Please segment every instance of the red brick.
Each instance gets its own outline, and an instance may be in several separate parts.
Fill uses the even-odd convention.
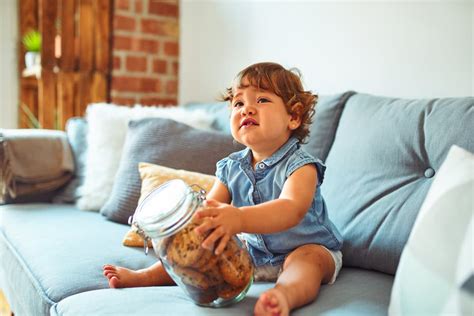
[[[171,56],[178,56],[179,54],[179,44],[176,42],[166,42],[164,46],[164,51],[166,55]]]
[[[163,16],[178,17],[179,13],[179,6],[176,4],[167,3],[162,0],[150,0],[149,5],[149,12],[150,14],[154,14],[159,16]]]
[[[142,72],[146,72],[147,68],[147,59],[148,58],[144,57],[127,56],[126,59],[126,69],[133,72],[135,71]]]
[[[161,81],[160,79],[148,78],[141,78],[140,83],[141,81],[140,87],[141,85],[140,90],[142,92],[160,92],[161,90]]]
[[[115,0],[115,8],[118,9],[125,10],[129,10],[129,0]]]
[[[171,80],[166,83],[166,93],[172,95],[178,94],[177,93],[177,81],[175,80]]]
[[[141,24],[141,31],[144,33],[159,35],[171,36],[177,38],[178,38],[179,34],[179,27],[176,21],[159,21],[151,19],[142,19]]]
[[[153,63],[153,72],[156,73],[164,74],[167,73],[167,63],[165,60],[155,59]]]
[[[120,56],[114,56],[113,59],[113,69],[117,70],[121,68],[121,60]]]
[[[139,49],[140,51],[149,53],[154,54],[158,53],[159,47],[159,41],[157,40],[144,39],[140,39],[138,43]]]
[[[111,97],[111,102],[118,105],[124,105],[131,106],[137,103],[135,98],[126,97],[114,96],[116,97]]]
[[[138,13],[142,13],[143,9],[143,1],[141,0],[136,0],[135,3],[135,12]]]
[[[134,31],[136,27],[136,23],[135,18],[131,17],[123,16],[116,14],[115,13],[114,20],[114,28],[117,30]]]
[[[111,89],[117,91],[141,92],[141,82],[140,78],[137,78],[125,76],[113,76],[112,78]]]
[[[114,35],[113,40],[113,46],[114,50],[131,50],[132,48],[132,38],[128,36],[122,36]]]

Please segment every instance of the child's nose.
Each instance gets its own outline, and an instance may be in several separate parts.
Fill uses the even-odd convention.
[[[254,106],[252,105],[254,104],[250,104],[248,103],[242,107],[242,114],[248,115],[251,114],[255,114],[256,111]]]

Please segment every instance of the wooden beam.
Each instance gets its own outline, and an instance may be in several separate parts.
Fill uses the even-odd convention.
[[[75,45],[76,41],[75,26],[75,11],[76,7],[75,0],[62,0],[60,3],[60,8],[61,26],[60,30],[61,42],[61,48],[60,67],[62,71],[73,71],[76,67],[76,62]]]
[[[93,70],[94,66],[94,24],[97,22],[94,20],[93,1],[91,0],[79,0],[79,67],[80,71],[89,71]]]
[[[56,31],[57,5],[57,0],[39,0],[39,28],[42,36],[41,57],[41,64],[43,69],[53,70],[56,65],[55,50],[55,37],[57,33]]]
[[[52,70],[42,69],[41,74],[41,80],[39,80],[39,84],[38,97],[39,100],[38,105],[38,116],[39,121],[43,128],[49,129],[53,129],[57,128],[56,119],[57,108],[56,105],[56,76]]]
[[[95,28],[95,39],[94,43],[95,49],[95,69],[99,71],[107,74],[110,72],[111,56],[111,31],[112,29],[111,24],[112,4],[112,0],[95,0],[94,3],[94,15],[96,23]]]
[[[68,72],[60,71],[57,78],[58,80],[57,84],[58,88],[58,108],[57,115],[59,127],[60,129],[64,129],[66,125],[67,120],[75,115],[74,111],[74,107],[75,97],[74,99],[75,91],[75,72]]]

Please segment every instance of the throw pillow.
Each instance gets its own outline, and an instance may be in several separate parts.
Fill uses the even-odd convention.
[[[122,157],[116,177],[112,181],[114,183],[111,195],[105,204],[101,209],[101,213],[111,220],[125,224],[136,209],[140,193],[141,183],[137,165],[141,162],[146,162],[177,169],[181,169],[208,174],[214,174],[216,162],[235,151],[242,150],[241,146],[234,144],[233,139],[230,135],[215,131],[209,131],[193,128],[189,126],[169,119],[152,118],[130,122]]]
[[[110,104],[99,103],[90,105],[86,112],[88,125],[86,163],[84,182],[80,189],[82,195],[77,202],[78,207],[83,210],[98,211],[104,204],[107,200],[112,190],[115,175],[118,169],[127,130],[127,125],[129,121],[148,117],[161,117],[173,119],[197,128],[210,129],[213,120],[203,111],[194,111],[193,115],[189,115],[190,112],[178,107],[143,107],[138,105],[132,108]]]
[[[150,193],[159,186],[168,181],[174,179],[180,179],[184,181],[189,185],[197,184],[207,192],[211,189],[216,177],[200,173],[174,169],[148,163],[143,163],[143,162],[139,164],[139,169],[140,177],[142,180],[141,191],[139,203]],[[122,243],[126,246],[137,247],[143,247],[143,238],[137,234],[135,227],[132,227],[125,236]],[[147,246],[152,247],[151,242]]]
[[[418,215],[407,243],[403,251],[395,278],[389,309],[389,313],[393,315],[474,315],[474,305],[472,287],[473,270],[472,251],[474,211],[473,205],[474,181],[474,155],[454,145],[450,150],[431,186]]]
[[[66,126],[66,134],[73,153],[75,167],[72,179],[68,183],[68,184],[57,193],[53,199],[53,203],[74,203],[80,196],[79,188],[84,181],[85,171],[85,157],[87,149],[87,122],[84,118],[78,117],[73,117],[68,120]]]

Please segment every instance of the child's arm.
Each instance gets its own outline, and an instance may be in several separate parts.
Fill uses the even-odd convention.
[[[270,201],[257,205],[237,208],[231,205],[213,200],[214,195],[219,201],[223,201],[219,198],[226,196],[220,194],[219,185],[229,194],[227,188],[220,182],[212,189],[205,204],[206,208],[199,210],[196,216],[199,218],[205,218],[204,223],[197,228],[197,232],[202,233],[213,230],[203,243],[204,247],[212,249],[215,242],[220,239],[219,244],[216,249],[216,253],[221,253],[231,236],[241,232],[252,233],[274,233],[283,231],[297,225],[302,219],[310,207],[315,193],[317,181],[317,172],[314,165],[305,165],[298,169],[286,180],[281,193],[278,199]],[[231,198],[228,194],[227,198]]]

